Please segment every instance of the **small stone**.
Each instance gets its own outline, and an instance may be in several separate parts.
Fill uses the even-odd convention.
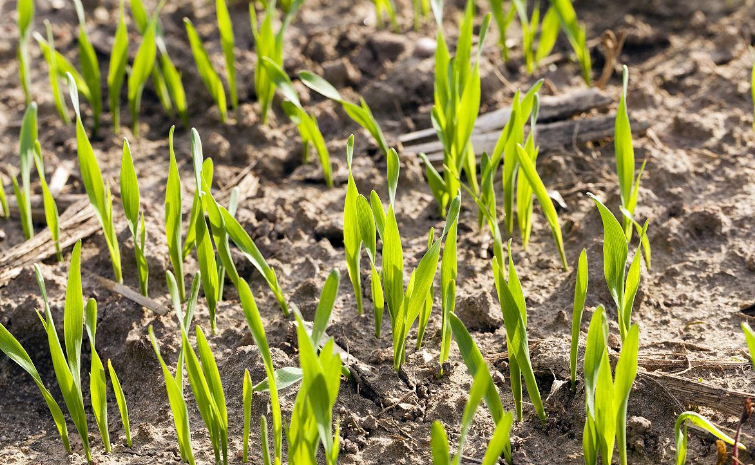
[[[420,58],[428,58],[433,56],[437,47],[437,42],[429,37],[423,37],[418,40],[415,45],[413,52],[413,56]]]
[[[474,330],[486,332],[494,332],[497,328],[501,326],[502,318],[499,311],[496,310],[493,300],[489,292],[483,291],[476,295],[466,296],[459,299],[456,310],[457,315],[469,330]]]

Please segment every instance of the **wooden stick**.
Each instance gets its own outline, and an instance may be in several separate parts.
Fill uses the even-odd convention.
[[[51,236],[49,229],[45,229],[30,239],[7,250],[0,257],[0,287],[4,286],[18,275],[24,268],[53,256],[56,254],[55,244]],[[88,199],[84,198],[75,203],[65,210],[59,219],[61,234],[60,241],[62,250],[93,234],[100,229],[100,225],[90,204]]]
[[[563,121],[546,124],[538,125],[536,141],[540,148],[540,154],[555,151],[576,144],[583,144],[594,141],[609,139],[613,137],[615,115],[602,115],[584,119]],[[405,148],[404,152],[409,152],[411,148],[414,153],[426,153],[431,163],[438,168],[442,168],[443,158],[443,148],[441,142],[432,142]],[[484,152],[492,153],[500,136],[496,131],[472,136],[472,142],[478,155]],[[642,121],[635,121],[632,125],[632,133],[637,134],[644,133],[650,125]]]
[[[113,281],[98,275],[88,270],[84,269],[84,274],[95,281],[100,285],[109,291],[117,294],[160,315],[165,315],[168,313],[168,309],[148,297],[144,296],[127,286]]]
[[[561,120],[594,109],[605,109],[614,101],[597,89],[591,88],[564,95],[558,96],[545,96],[541,98],[541,103],[539,117],[539,122],[545,122]],[[509,106],[478,116],[472,134],[480,134],[493,131],[500,131],[510,119],[511,107]],[[428,128],[399,136],[398,140],[403,145],[409,145],[418,143],[423,140],[428,139],[438,140],[434,128]],[[405,151],[418,153],[423,150],[415,150],[410,146],[404,148]]]

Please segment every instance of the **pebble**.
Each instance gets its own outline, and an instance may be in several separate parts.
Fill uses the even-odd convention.
[[[437,47],[437,43],[435,40],[428,37],[423,37],[417,41],[413,51],[413,56],[420,58],[428,58],[434,55],[435,51]]]

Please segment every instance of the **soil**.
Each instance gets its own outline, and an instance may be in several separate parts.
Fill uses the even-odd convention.
[[[645,136],[635,136],[637,163],[647,159],[636,216],[651,221],[652,270],[644,270],[633,319],[641,325],[641,356],[650,359],[679,358],[678,376],[732,390],[755,392],[755,378],[748,363],[721,366],[720,361],[746,360],[741,309],[755,302],[755,175],[753,109],[749,94],[754,1],[576,1],[577,12],[592,39],[609,30],[628,34],[619,62],[630,66],[629,105],[633,120],[651,125]],[[471,379],[457,351],[453,348],[446,376],[436,378],[440,320],[438,298],[422,350],[410,349],[401,376],[393,372],[389,322],[384,321],[382,339],[373,338],[372,302],[366,298],[365,316],[358,316],[344,261],[342,211],[346,181],[345,140],[356,133],[355,179],[361,193],[375,189],[386,199],[385,162],[368,136],[339,107],[296,84],[304,104],[315,112],[333,158],[336,187],[328,190],[317,165],[301,166],[301,144],[295,128],[275,104],[267,127],[260,123],[253,87],[254,49],[245,1],[230,6],[236,34],[240,111],[224,126],[196,72],[181,18],[191,17],[218,68],[224,66],[211,1],[168,2],[161,16],[169,51],[183,75],[189,99],[191,125],[200,130],[206,155],[214,159],[217,188],[246,168],[260,178],[259,190],[239,206],[238,218],[276,270],[285,294],[302,309],[313,308],[329,270],[338,267],[343,277],[328,333],[349,353],[371,368],[371,392],[344,379],[335,409],[341,423],[341,464],[429,464],[431,422],[441,419],[455,445]],[[303,68],[323,75],[351,99],[364,95],[392,146],[400,134],[430,126],[433,60],[426,38],[434,39],[434,22],[428,18],[419,32],[412,31],[411,1],[398,1],[401,34],[376,29],[372,1],[308,0],[288,31],[284,68],[293,76]],[[562,272],[548,226],[536,206],[533,236],[526,252],[515,245],[514,257],[527,299],[531,353],[549,418],[543,426],[529,403],[512,433],[514,463],[583,463],[584,389],[570,390],[567,383],[574,273]],[[83,292],[99,302],[98,350],[118,371],[130,408],[134,448],[127,448],[113,396],[108,405],[114,452],[106,455],[98,438],[93,441],[97,464],[165,464],[181,462],[161,371],[146,335],[152,324],[168,362],[175,365],[180,338],[174,314],[161,317],[105,289],[85,275]],[[595,306],[611,302],[602,273],[602,224],[587,191],[595,193],[617,212],[619,201],[612,140],[559,150],[537,160],[546,187],[560,192],[567,208],[559,212],[569,264],[575,264],[582,247],[588,251],[590,285],[582,337]],[[476,227],[476,207],[465,197],[459,226],[458,308],[494,373],[505,407],[513,409],[507,369],[505,335],[490,268],[491,238]],[[0,464],[85,463],[82,446],[69,421],[74,453],[68,457],[34,383],[18,366],[5,357],[0,358]],[[164,271],[169,268],[162,215],[168,159],[167,136],[171,124],[149,84],[142,103],[141,139],[122,128],[133,150],[147,224],[151,298],[168,307]],[[736,427],[737,418],[675,395],[641,372],[629,399],[630,462],[638,465],[674,462],[674,421],[682,409],[696,409],[730,431]],[[240,463],[243,371],[248,368],[255,383],[265,374],[233,287],[226,284],[226,296],[218,311],[218,332],[211,340],[229,403],[232,463]],[[563,95],[583,88],[577,63],[562,59],[530,76],[524,72],[521,51],[514,45],[510,62],[505,64],[490,39],[482,63],[482,112],[510,104],[514,91],[545,77],[544,94]],[[9,172],[17,172],[18,133],[25,103],[17,76],[15,2],[4,2],[0,14],[0,146],[3,185],[10,186]],[[47,386],[61,402],[44,334],[35,312],[42,302],[30,268],[0,290],[0,321],[24,344]],[[427,230],[443,226],[417,159],[403,155],[397,213],[409,267],[414,266],[425,250]],[[33,94],[40,106],[39,136],[48,171],[76,160],[74,127],[61,124],[52,102],[46,66],[36,45],[31,45]],[[265,283],[247,262],[238,261],[241,276],[250,280],[264,321],[276,368],[299,364],[292,321],[283,317]],[[44,31],[43,19],[52,21],[58,49],[76,63],[76,20],[73,5],[61,0],[37,0],[36,31]],[[117,1],[85,1],[88,28],[105,74],[118,11]],[[105,176],[117,180],[122,146],[105,111],[101,134],[92,142]],[[41,262],[55,319],[61,328],[69,248],[62,263],[51,259]],[[487,412],[480,408],[464,450],[466,464],[481,459],[494,426]],[[113,278],[103,235],[99,232],[83,241],[83,268]],[[213,461],[209,437],[193,401],[189,398],[193,445],[199,464]],[[120,207],[116,206],[126,285],[138,289],[133,247]],[[715,463],[715,446],[709,436],[690,430],[688,463]],[[176,130],[176,149],[183,180],[191,180],[188,130]],[[3,251],[24,241],[18,216],[0,222]],[[453,38],[464,2],[446,1],[445,30]],[[251,463],[261,463],[258,428],[253,428]],[[254,395],[253,417],[267,412],[267,395]],[[290,413],[297,390],[290,388],[282,393],[284,414]],[[64,192],[84,193],[76,168]],[[605,91],[618,102],[620,76],[615,73]],[[209,315],[202,297],[195,321],[207,328]],[[562,35],[554,52],[569,55],[569,44]],[[604,61],[599,48],[593,51],[597,76]],[[98,437],[94,418],[89,414],[90,436]],[[513,25],[509,35],[513,45],[521,32]],[[187,276],[196,269],[196,261],[188,259]]]

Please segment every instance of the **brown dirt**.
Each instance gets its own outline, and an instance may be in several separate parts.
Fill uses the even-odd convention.
[[[588,37],[598,37],[606,28],[629,35],[620,61],[631,67],[629,102],[633,120],[650,123],[649,135],[635,138],[636,157],[648,160],[636,216],[651,219],[652,272],[644,272],[634,318],[641,326],[641,356],[654,357],[683,353],[689,360],[743,360],[740,308],[755,301],[755,161],[750,150],[755,140],[748,80],[751,63],[746,46],[752,35],[753,2],[602,1],[577,3],[578,14],[588,27]],[[190,124],[198,128],[221,185],[248,165],[261,180],[258,194],[241,205],[238,216],[278,273],[285,294],[301,307],[313,304],[329,270],[337,267],[345,278],[341,215],[345,188],[345,139],[356,133],[355,177],[360,193],[375,189],[385,198],[385,164],[364,132],[354,125],[337,106],[298,87],[305,103],[315,110],[334,161],[336,188],[327,190],[317,167],[300,166],[300,144],[296,131],[276,105],[269,127],[259,124],[253,89],[254,56],[245,3],[232,5],[238,47],[240,119],[222,126],[195,69],[180,19],[192,17],[218,66],[222,63],[211,1],[169,2],[162,15],[170,52],[183,74],[190,99]],[[442,419],[454,444],[471,379],[454,348],[448,377],[435,378],[440,317],[435,311],[423,350],[408,353],[404,375],[393,373],[389,325],[383,324],[383,339],[374,339],[371,300],[366,299],[365,317],[357,316],[350,282],[343,278],[329,333],[343,347],[373,369],[378,396],[369,396],[344,381],[336,408],[343,437],[340,464],[428,464],[431,422]],[[288,33],[285,68],[292,74],[304,68],[323,73],[349,96],[364,94],[391,143],[403,132],[430,126],[433,59],[414,56],[418,38],[433,37],[432,20],[419,33],[411,31],[411,3],[399,0],[402,34],[375,30],[372,2],[309,0]],[[530,340],[549,419],[543,427],[528,404],[524,420],[512,429],[515,463],[582,463],[583,393],[566,388],[573,274],[561,272],[548,227],[538,212],[529,251],[514,253],[528,303]],[[85,279],[84,291],[100,302],[99,350],[118,370],[131,410],[135,447],[127,449],[114,400],[108,406],[115,452],[106,456],[98,439],[93,443],[97,463],[178,464],[178,449],[161,373],[146,336],[152,323],[169,362],[176,362],[179,339],[174,315],[159,317]],[[601,273],[602,229],[597,211],[585,193],[591,191],[619,210],[612,141],[550,153],[537,163],[547,186],[560,191],[569,209],[560,213],[569,262],[574,264],[582,247],[587,249],[591,270],[586,322],[597,305],[611,301]],[[4,357],[0,361],[0,463],[85,463],[80,441],[71,433],[74,455],[67,457],[36,387],[21,369]],[[458,305],[483,323],[472,333],[492,367],[506,407],[513,408],[505,359],[505,334],[493,288],[489,235],[477,231],[475,207],[466,198],[460,223]],[[168,155],[167,134],[171,124],[148,85],[142,108],[142,139],[123,128],[132,145],[147,217],[151,296],[167,305],[163,272],[169,266],[161,220]],[[219,310],[218,331],[212,342],[228,397],[233,451],[240,450],[242,373],[248,367],[255,382],[264,378],[263,367],[230,284]],[[680,403],[652,381],[640,375],[630,397],[630,425],[630,463],[672,463],[673,427]],[[565,61],[528,77],[517,49],[506,66],[492,45],[485,51],[482,78],[484,111],[510,103],[515,88],[525,88],[541,76],[549,81],[545,92],[561,95],[582,87],[577,65]],[[42,304],[30,269],[26,270],[0,293],[0,319],[28,350],[49,389],[59,396],[41,325],[33,311]],[[0,29],[6,38],[0,44],[0,159],[5,172],[17,165],[18,125],[24,110],[15,57],[15,3],[1,5]],[[416,159],[403,158],[398,200],[400,226],[410,263],[421,257],[428,228],[442,224]],[[52,105],[46,67],[36,46],[32,46],[33,92],[40,106],[40,139],[48,168],[76,158],[74,128],[61,125]],[[240,264],[240,273],[252,282],[278,368],[298,364],[292,323],[283,317],[264,283],[248,264]],[[41,31],[44,18],[54,22],[57,47],[70,58],[76,57],[74,8],[67,1],[37,1],[36,30]],[[104,73],[116,21],[117,1],[86,2],[90,33],[99,50]],[[749,393],[755,391],[752,369],[704,367],[685,370],[683,377]],[[93,142],[105,175],[117,180],[122,141],[110,129],[106,113],[101,136]],[[55,317],[61,325],[69,249],[62,264],[50,259],[42,264]],[[107,277],[113,276],[103,237],[99,233],[83,242],[83,267]],[[481,458],[494,426],[487,413],[480,413],[467,442],[465,456]],[[190,399],[193,443],[200,464],[213,460],[208,435]],[[691,433],[689,463],[715,463],[715,449],[708,437]],[[131,241],[119,212],[125,282],[138,288]],[[190,179],[188,132],[179,128],[175,137],[183,180]],[[19,219],[0,222],[5,238],[0,251],[23,241]],[[446,32],[454,30],[462,0],[447,4]],[[737,420],[711,409],[699,409],[724,427],[733,428]],[[254,397],[255,418],[267,411],[265,396]],[[296,390],[288,389],[283,396],[284,411],[290,412]],[[619,79],[614,75],[606,91],[618,101]],[[83,186],[75,173],[67,191],[82,194]],[[202,302],[196,321],[207,327],[208,314]],[[556,52],[568,52],[568,43],[561,37]],[[384,412],[382,408],[400,399],[398,407]],[[90,432],[97,437],[95,422],[90,414]],[[603,63],[596,52],[596,74]],[[252,464],[261,461],[255,446]]]

